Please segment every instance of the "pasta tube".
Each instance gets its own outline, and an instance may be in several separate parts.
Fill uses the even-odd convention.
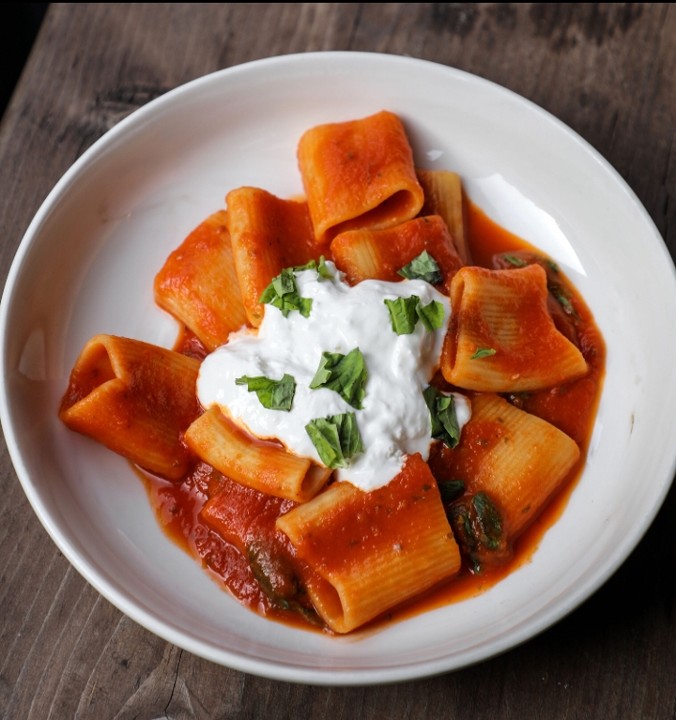
[[[59,417],[69,428],[94,439],[143,468],[166,478],[177,479],[185,474],[193,457],[182,441],[182,434],[199,412],[195,386],[200,362],[179,353],[136,340],[107,335],[96,335],[85,345],[72,370],[68,388],[61,403]]]
[[[439,215],[433,215],[414,219],[386,229],[359,229],[342,232],[331,242],[331,251],[337,264],[346,274],[349,281],[355,283],[368,278],[390,281],[402,280],[401,269],[423,253],[427,253],[438,269],[434,284],[441,287],[448,295],[452,278],[463,263],[456,250],[445,222]]]
[[[513,541],[532,521],[574,468],[581,455],[577,443],[556,427],[536,416],[520,410],[499,396],[490,394],[478,394],[472,398],[472,418],[464,428],[460,444],[447,458],[452,466],[447,472],[466,482],[467,495],[450,507],[451,522],[464,553],[470,558],[475,569],[491,564],[498,564],[510,555]]]
[[[227,221],[232,243],[235,265],[247,318],[253,327],[259,327],[264,310],[260,300],[262,294],[271,281],[283,268],[306,264],[309,260],[318,258],[307,203],[298,201],[281,199],[261,188],[241,187],[228,193],[226,197],[227,207]]]
[[[156,276],[154,283],[154,293],[157,304],[175,317],[189,328],[210,352],[226,342],[231,331],[237,330],[246,324],[247,320],[234,262],[232,247],[226,224],[226,211],[220,211],[213,214],[201,223],[168,258]]]
[[[436,482],[427,465],[418,454],[408,458],[400,474],[385,487],[366,493],[345,482],[337,483],[311,501],[295,508],[277,520],[277,525],[290,539],[299,558],[311,568],[307,581],[307,590],[318,613],[335,632],[345,633],[363,624],[396,605],[455,575],[460,570],[460,555],[443,507]]]
[[[461,179],[457,173],[443,170],[426,170],[418,169],[417,173],[419,181],[425,193],[425,202],[421,214],[438,214],[443,218],[449,229],[455,246],[463,264],[471,264],[471,257],[465,225],[464,208],[464,197]]]
[[[213,406],[190,425],[185,434],[185,441],[200,458],[225,475],[242,484],[268,494],[300,502],[308,501],[322,488],[331,474],[331,470],[314,464],[310,459],[297,456],[275,443],[256,440],[242,430],[226,417],[217,406]]]
[[[424,201],[423,191],[416,176],[411,148],[401,120],[392,112],[382,111],[368,117],[352,121],[322,125],[310,129],[301,137],[298,147],[298,161],[317,241],[320,246],[325,246],[340,232],[358,227],[383,228],[411,219],[419,213]]]
[[[548,295],[545,271],[537,264],[511,270],[492,270],[471,266],[464,267],[454,277],[451,288],[452,319],[441,356],[441,368],[444,378],[450,383],[464,389],[488,392],[518,392],[551,387],[584,375],[587,371],[587,364],[579,349],[557,329],[547,309]]]

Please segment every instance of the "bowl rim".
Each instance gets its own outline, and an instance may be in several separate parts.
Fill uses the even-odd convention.
[[[646,226],[658,242],[654,249],[662,254],[671,273],[672,287],[676,297],[676,269],[662,237],[648,213],[633,191],[608,161],[576,132],[556,117],[533,102],[490,80],[450,66],[424,59],[387,53],[340,51],[293,53],[254,60],[212,72],[176,87],[132,112],[100,137],[68,168],[43,201],[22,238],[8,272],[0,303],[0,370],[5,381],[0,392],[0,420],[9,454],[23,490],[39,520],[56,545],[85,580],[122,612],[139,624],[165,640],[218,664],[267,678],[309,684],[332,685],[364,685],[388,683],[425,677],[459,669],[493,657],[530,639],[560,620],[597,591],[619,568],[642,539],[662,506],[671,487],[676,469],[676,451],[670,461],[671,479],[661,484],[648,513],[644,514],[628,536],[625,545],[591,582],[572,591],[565,601],[520,632],[510,632],[488,652],[481,649],[465,653],[464,659],[449,665],[444,659],[424,661],[418,664],[373,670],[307,669],[273,661],[266,662],[220,648],[193,642],[191,638],[136,606],[98,575],[80,556],[49,515],[32,481],[14,432],[7,382],[7,335],[11,321],[15,287],[34,238],[47,220],[54,204],[66,193],[86,167],[96,162],[102,152],[110,143],[175,101],[177,97],[197,90],[206,84],[273,67],[280,69],[310,62],[375,61],[411,63],[455,76],[460,80],[479,84],[516,99],[579,143],[604,170],[612,175],[641,213]]]

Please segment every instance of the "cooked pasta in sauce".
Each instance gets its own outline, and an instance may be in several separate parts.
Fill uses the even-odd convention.
[[[556,517],[582,469],[601,391],[605,358],[604,342],[587,306],[553,259],[501,228],[463,196],[460,178],[452,172],[417,169],[398,116],[385,111],[364,119],[311,128],[299,142],[299,165],[308,200],[278,198],[257,187],[229,190],[225,207],[208,218],[171,254],[155,278],[156,302],[182,323],[182,334],[171,352],[128,339],[101,335],[91,339],[76,362],[60,410],[62,421],[133,461],[145,483],[160,525],[242,603],[265,616],[328,632],[346,633],[485,590],[527,558]],[[349,304],[350,289],[371,292]]]

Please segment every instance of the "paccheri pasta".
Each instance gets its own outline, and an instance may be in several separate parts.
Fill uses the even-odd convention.
[[[193,231],[158,270],[154,285],[156,303],[179,321],[183,332],[172,350],[125,338],[97,334],[84,348],[74,366],[59,412],[63,423],[129,459],[142,471],[160,522],[242,602],[261,613],[337,633],[348,633],[433,590],[472,576],[488,583],[510,566],[520,539],[581,470],[601,389],[605,347],[586,305],[553,261],[497,227],[464,197],[460,177],[453,172],[417,169],[404,126],[397,115],[384,110],[366,118],[312,127],[298,141],[298,162],[306,199],[284,199],[254,186],[230,189],[224,204]]]

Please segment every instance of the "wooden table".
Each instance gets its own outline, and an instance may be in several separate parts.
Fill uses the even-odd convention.
[[[28,223],[56,181],[86,148],[128,113],[178,85],[212,71],[266,56],[317,50],[375,51],[416,56],[469,71],[512,89],[550,111],[598,149],[622,175],[646,207],[673,256],[676,250],[674,122],[676,118],[676,7],[668,4],[331,4],[52,4],[0,129],[1,257],[3,278]],[[30,509],[3,444],[0,481],[0,714],[4,719],[135,718],[440,718],[609,718],[674,720],[676,716],[676,549],[673,527],[676,516],[676,492],[672,491],[652,527],[629,559],[598,593],[563,621],[520,647],[477,666],[430,679],[388,686],[327,688],[273,682],[211,664],[152,635],[121,614],[85,582],[57,550]]]

